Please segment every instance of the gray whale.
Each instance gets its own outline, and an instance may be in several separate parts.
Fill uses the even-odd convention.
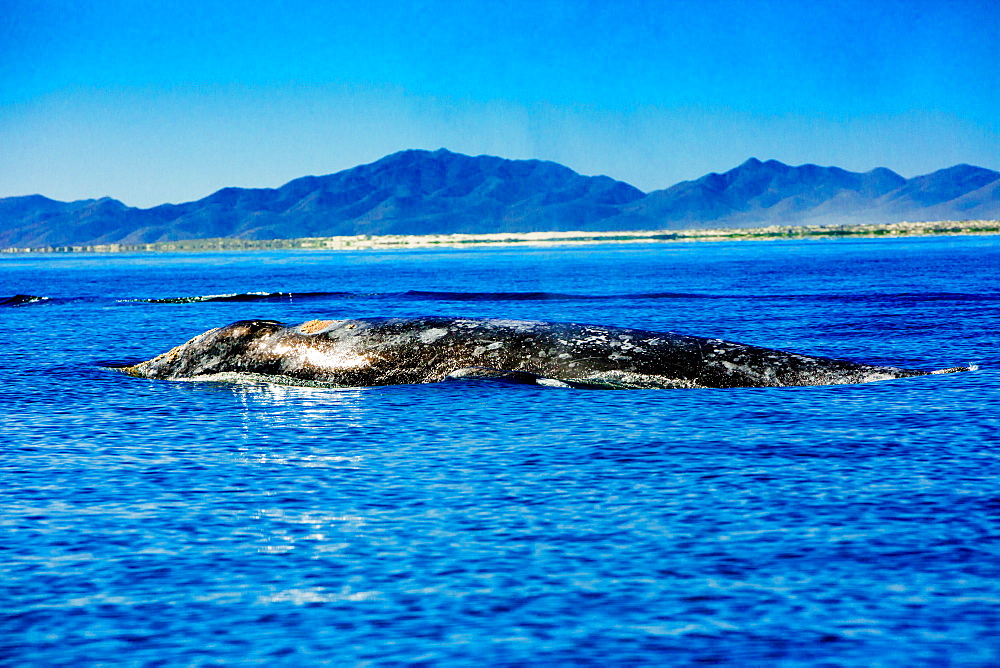
[[[153,359],[119,369],[132,376],[155,379],[224,379],[240,374],[352,387],[437,382],[458,378],[496,378],[517,382],[584,387],[633,388],[703,388],[770,387],[859,383],[966,370],[963,366],[931,372],[861,364],[832,358],[812,357],[720,340],[607,326],[496,319],[421,317],[335,320],[314,320],[290,327],[272,320],[246,320],[208,331]]]

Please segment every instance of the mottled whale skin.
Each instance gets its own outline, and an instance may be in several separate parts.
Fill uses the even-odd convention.
[[[769,387],[859,383],[965,370],[958,368],[929,372],[859,364],[842,360],[805,356],[715,339],[606,326],[495,319],[422,317],[315,320],[291,327],[272,320],[244,320],[205,333],[153,359],[120,369],[131,376],[158,379],[219,379],[236,373],[353,387],[437,382],[453,378],[490,377],[520,382],[581,387],[656,388],[702,388]]]

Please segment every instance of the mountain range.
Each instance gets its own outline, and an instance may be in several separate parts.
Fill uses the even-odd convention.
[[[790,166],[777,161],[751,159],[725,173],[713,173],[648,193],[606,176],[584,176],[556,162],[462,155],[442,149],[435,151],[407,150],[331,175],[302,177],[275,189],[225,188],[197,201],[139,209],[110,198],[59,203],[40,195],[0,198],[0,248],[156,242],[210,238],[281,239],[318,236],[516,232],[646,230],[804,224],[887,223],[902,221],[1000,219],[1000,172],[963,164],[909,179],[882,167],[863,173],[813,165]]]

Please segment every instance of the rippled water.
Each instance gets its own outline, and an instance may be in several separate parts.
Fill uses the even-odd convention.
[[[11,665],[309,663],[650,665],[700,663],[740,665],[990,665],[1000,662],[1000,355],[1000,236],[906,240],[633,245],[545,249],[476,249],[397,252],[1,257],[0,300],[19,294],[49,298],[0,305],[2,372],[0,662]],[[102,369],[101,364],[149,358],[207,329],[250,317],[284,320],[436,314],[585,322],[709,336],[810,354],[924,369],[978,363],[974,372],[832,387],[600,392],[476,381],[353,389],[139,380]]]

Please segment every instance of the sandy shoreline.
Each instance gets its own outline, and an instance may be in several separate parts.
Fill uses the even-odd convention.
[[[867,224],[799,226],[772,226],[753,228],[587,232],[579,231],[476,234],[353,236],[321,237],[268,240],[249,240],[225,238],[134,244],[77,245],[0,249],[0,253],[14,254],[31,253],[119,253],[142,252],[181,252],[288,249],[293,250],[349,250],[517,245],[545,246],[586,244],[754,240],[868,238],[1000,234],[1000,220],[967,220],[961,221],[906,222],[887,224]]]

